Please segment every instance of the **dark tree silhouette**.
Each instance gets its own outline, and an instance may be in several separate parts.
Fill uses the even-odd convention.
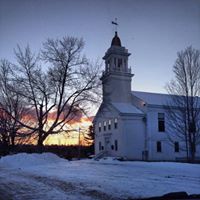
[[[90,125],[86,134],[84,134],[84,139],[88,145],[94,145],[94,141],[95,137],[94,129],[92,125]]]
[[[169,138],[173,143],[178,140],[185,144],[183,149],[186,150],[187,154],[188,160],[193,161],[195,160],[196,147],[200,142],[200,97],[199,99],[200,93],[200,51],[195,49],[191,47],[185,48],[185,50],[178,53],[178,57],[173,68],[173,70],[175,77],[167,86],[168,93],[171,95],[171,101],[169,102],[168,111],[169,134]]]
[[[87,132],[84,134],[84,140],[87,145],[89,145],[89,148],[90,154],[94,154],[94,143],[95,135],[94,128],[91,124],[88,128]]]
[[[98,95],[97,90],[99,86],[99,66],[97,63],[92,65],[86,57],[82,55],[84,44],[83,40],[72,37],[65,37],[59,40],[48,39],[43,45],[43,49],[40,55],[33,54],[28,46],[23,50],[18,46],[15,52],[17,59],[17,63],[13,72],[15,84],[18,86],[15,92],[26,101],[26,107],[32,111],[32,123],[27,124],[17,119],[17,122],[30,132],[29,133],[37,139],[37,146],[43,146],[43,143],[48,136],[52,134],[57,134],[70,131],[66,125],[68,123],[78,115],[86,111],[86,108],[89,102],[98,102]],[[10,112],[8,112],[14,120],[16,117]]]
[[[23,136],[25,135],[21,132],[22,126],[18,123],[19,119],[20,121],[24,121],[23,116],[26,114],[25,105],[22,98],[15,92],[16,90],[16,86],[13,81],[12,70],[12,64],[5,60],[1,60],[0,63],[0,139],[3,144],[4,147],[11,147],[11,149],[13,149],[15,145],[17,137],[18,138]],[[13,118],[7,113],[9,113],[13,116]]]

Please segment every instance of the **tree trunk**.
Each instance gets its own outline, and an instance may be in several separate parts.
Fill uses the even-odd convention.
[[[195,143],[193,141],[191,144],[191,161],[192,163],[195,162],[195,151],[196,153]]]
[[[13,151],[14,151],[15,147],[15,136],[11,136],[10,139],[10,150]]]
[[[9,143],[8,139],[4,134],[2,138],[3,150],[3,155],[5,155],[9,154]]]
[[[44,140],[42,138],[42,134],[39,134],[39,137],[37,142],[38,152],[41,153],[44,151],[44,147],[43,142]]]
[[[39,137],[37,145],[38,146],[40,147],[43,146],[43,142],[42,137]]]
[[[39,134],[39,136],[37,144],[39,152],[43,152],[44,150],[44,144],[43,144],[48,135],[48,134],[43,132],[42,134]]]

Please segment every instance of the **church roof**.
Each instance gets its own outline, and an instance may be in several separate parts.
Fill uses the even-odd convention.
[[[179,99],[179,97],[181,101],[183,100],[184,96],[172,95],[168,94],[154,93],[146,92],[136,91],[132,91],[132,94],[133,96],[138,98],[146,103],[150,105],[161,106],[165,106],[172,105],[177,106],[177,105],[174,101],[175,99]],[[198,98],[198,107],[200,107],[200,97],[195,97]]]
[[[112,104],[120,113],[127,114],[143,114],[143,112],[131,104],[129,103],[112,103]]]
[[[112,46],[117,46],[121,47],[121,41],[119,37],[118,36],[117,32],[116,30],[115,35],[112,40],[111,45]]]
[[[132,91],[132,95],[137,97],[138,98],[142,100],[146,103],[153,105],[168,105],[168,103],[172,100],[171,95],[167,94],[153,93],[146,92],[136,91]]]

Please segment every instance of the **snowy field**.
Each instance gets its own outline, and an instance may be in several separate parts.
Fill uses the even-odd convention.
[[[200,165],[194,164],[187,164],[163,162],[156,163],[136,162],[122,162],[110,159],[95,161],[91,160],[69,161],[62,159],[51,153],[46,153],[42,154],[19,154],[0,158],[0,199],[3,200],[45,200],[67,200],[65,199],[74,200],[113,199],[143,198],[146,197],[159,196],[170,192],[185,191],[189,194],[200,194]]]

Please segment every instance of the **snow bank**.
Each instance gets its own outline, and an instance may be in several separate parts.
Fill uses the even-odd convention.
[[[47,165],[55,163],[66,162],[67,160],[62,159],[56,155],[52,153],[45,153],[39,154],[35,153],[31,154],[23,153],[18,153],[20,154],[9,155],[1,158],[0,161],[0,167],[8,167],[17,168],[32,167],[40,165]]]
[[[131,198],[143,198],[163,195],[172,192],[177,192],[184,191],[190,194],[200,194],[200,189],[199,185],[200,181],[200,165],[198,164],[175,163],[167,162],[146,162],[132,161],[121,162],[109,157],[98,160],[100,161],[88,160],[68,161],[60,158],[52,153],[34,154],[28,154],[24,153],[4,157],[0,159],[0,186],[4,180],[4,185],[9,185],[8,183],[16,184],[27,185],[20,194],[29,193],[32,195],[36,188],[38,188],[38,192],[43,191],[51,191],[51,195],[60,197],[60,199],[94,199],[93,196],[84,196],[84,194],[105,194],[113,197],[113,199],[118,198],[126,199]],[[49,192],[44,192],[40,198],[33,197],[33,199],[58,199],[56,198],[49,198]],[[71,195],[71,191],[78,198],[61,198],[62,196]],[[43,190],[41,190],[41,181],[42,183]],[[25,199],[23,196],[21,199]],[[28,186],[30,190],[27,189]]]

